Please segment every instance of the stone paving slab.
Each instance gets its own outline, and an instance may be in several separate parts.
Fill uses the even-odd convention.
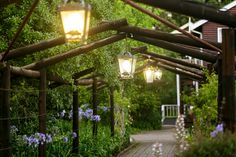
[[[162,130],[153,131],[143,132],[138,134],[132,135],[131,136],[131,137],[133,140],[132,144],[128,149],[123,152],[122,152],[116,157],[154,157],[154,155],[152,153],[152,145],[157,142],[162,143],[163,145],[163,157],[174,157],[175,147],[175,145],[176,141],[174,136],[175,132],[174,127],[172,126],[164,126]]]

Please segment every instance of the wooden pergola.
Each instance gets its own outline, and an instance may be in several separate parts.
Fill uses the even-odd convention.
[[[0,150],[0,156],[9,157],[10,153],[10,100],[11,76],[21,76],[40,79],[39,114],[45,116],[39,116],[39,132],[46,133],[46,97],[47,81],[54,81],[48,87],[55,88],[61,85],[69,85],[69,81],[65,80],[58,76],[46,73],[45,68],[56,64],[77,56],[88,53],[93,50],[113,43],[122,40],[128,36],[130,39],[139,41],[181,54],[191,56],[195,58],[203,60],[211,64],[215,64],[219,78],[218,95],[218,114],[222,116],[222,121],[224,122],[225,128],[234,132],[236,131],[236,118],[235,91],[234,58],[236,51],[235,29],[236,25],[236,15],[229,14],[206,6],[181,0],[167,0],[163,1],[149,0],[135,0],[135,1],[156,7],[199,18],[204,18],[210,21],[216,22],[231,27],[223,30],[223,35],[222,44],[206,41],[198,38],[180,29],[150,12],[142,8],[135,3],[129,0],[122,0],[133,7],[145,13],[167,25],[182,32],[187,36],[175,35],[165,32],[130,26],[125,19],[107,22],[102,24],[89,30],[89,36],[111,30],[117,31],[116,35],[112,33],[109,37],[95,41],[60,54],[55,55],[21,67],[9,65],[7,61],[13,59],[26,56],[47,49],[60,45],[65,44],[64,36],[53,39],[42,41],[41,42],[11,50],[9,52],[0,54],[0,69],[2,73],[1,78],[0,103]],[[204,80],[204,75],[201,66],[178,59],[162,55],[148,51],[147,47],[132,48],[133,52],[140,53],[144,58],[150,56],[154,64],[159,66],[174,73],[186,76],[194,80]],[[93,104],[94,114],[96,114],[97,102],[96,91],[100,88],[108,86],[106,82],[101,79],[100,75],[94,73],[94,68],[90,68],[73,75],[74,85],[88,85],[93,91]],[[73,132],[78,132],[78,92],[76,89],[73,93]],[[111,135],[114,136],[114,94],[113,96],[114,87],[110,86],[111,124]],[[73,140],[73,152],[77,154],[79,146],[79,136]],[[46,157],[46,149],[45,145],[40,145],[39,156]],[[97,135],[97,127],[95,122],[93,125],[93,134]],[[89,73],[91,77],[82,78]]]

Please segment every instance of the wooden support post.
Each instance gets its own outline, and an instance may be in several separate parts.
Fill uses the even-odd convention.
[[[111,134],[112,138],[113,137],[115,133],[114,132],[114,128],[115,124],[114,119],[114,87],[110,87],[110,120]]]
[[[180,84],[180,107],[179,105],[180,109],[179,107],[180,115],[183,115],[184,113],[184,108],[183,97],[182,99],[181,94],[183,91],[183,81],[181,81],[182,77],[183,76],[179,75],[179,78],[180,82],[179,80]]]
[[[11,155],[10,136],[10,101],[9,97],[10,93],[10,72],[10,68],[7,64],[7,66],[3,68],[3,72],[1,77],[0,102],[0,156],[3,157],[10,157]]]
[[[219,58],[217,64],[218,62],[217,66],[218,80],[218,91],[217,104],[218,102],[217,111],[218,111],[217,115],[217,119],[218,123],[221,123],[222,121],[222,109],[223,103],[222,105],[223,97],[223,91],[222,84],[223,86],[222,79],[222,60],[223,59]]]
[[[40,88],[39,97],[39,107],[38,105],[39,111],[39,132],[45,134],[46,134],[46,93],[47,83],[46,76],[46,72],[45,70],[41,70],[40,73],[40,86],[39,90]],[[46,143],[42,144],[39,144],[39,157],[46,157]]]
[[[76,134],[77,136],[73,138],[73,144],[72,153],[78,154],[79,150],[79,114],[78,109],[79,105],[78,96],[78,91],[77,86],[76,88],[73,92],[73,134]],[[77,82],[75,81],[74,80],[74,85],[78,86],[77,85]]]
[[[223,50],[222,57],[222,72],[223,92],[223,115],[222,119],[226,130],[230,130],[233,134],[236,130],[236,117],[235,90],[235,86],[234,69],[235,71],[234,62],[234,58],[236,50],[235,45],[235,30],[233,29],[223,29],[222,32],[222,38],[223,36],[222,45],[222,52]]]
[[[92,78],[94,79],[93,84],[93,92],[92,90],[93,94],[92,93],[93,96],[93,101],[92,99],[93,107],[93,115],[97,115],[97,81],[96,77]],[[93,121],[93,136],[97,136],[97,122],[95,121]]]

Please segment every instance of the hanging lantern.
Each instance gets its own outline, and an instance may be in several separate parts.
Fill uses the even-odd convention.
[[[132,53],[125,51],[127,52],[121,53],[123,54],[118,55],[118,61],[119,65],[120,73],[121,78],[126,79],[134,78],[133,77],[133,75],[135,71],[136,57],[131,54]]]
[[[162,76],[162,71],[160,69],[156,69],[154,72],[154,80],[160,80]]]
[[[144,70],[144,77],[147,83],[153,83],[154,77],[154,71],[153,67],[150,66],[148,67]]]
[[[66,40],[69,41],[84,41],[87,39],[88,35],[89,26],[90,18],[90,14],[91,6],[88,4],[82,3],[84,4],[73,3],[75,4],[66,4],[59,6],[59,9],[62,22],[64,30]]]

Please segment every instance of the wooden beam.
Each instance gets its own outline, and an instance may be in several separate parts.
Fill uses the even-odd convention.
[[[135,74],[136,75],[144,71],[145,68],[149,65],[153,66],[153,67],[157,66],[167,70],[176,74],[180,74],[181,75],[186,76],[193,79],[194,80],[202,80],[203,78],[203,77],[197,74],[192,73],[188,71],[176,68],[175,66],[172,66],[161,63],[155,61],[155,62],[150,63],[139,67],[136,69]]]
[[[85,75],[92,73],[95,69],[94,67],[90,68],[89,68],[82,71],[78,72],[74,74],[73,74],[72,78],[75,79],[77,79]]]
[[[41,51],[49,48],[54,47],[58,45],[64,44],[65,42],[65,38],[63,37],[58,37],[60,38],[51,39],[42,41],[38,43],[15,49],[11,50],[5,58],[5,60],[7,60],[19,57],[23,57],[27,55],[32,54],[35,52]],[[2,58],[3,54],[2,52],[0,55],[0,59]]]
[[[107,85],[105,82],[104,82],[97,82],[97,91],[102,89],[108,86]],[[93,85],[88,85],[87,88],[87,90],[92,90],[93,89]]]
[[[6,7],[11,4],[16,3],[18,3],[22,0],[0,0],[0,9]]]
[[[143,42],[162,48],[175,52],[185,55],[188,55],[208,62],[215,63],[217,58],[217,55],[213,55],[211,54],[205,53],[192,49],[187,48],[182,46],[183,45],[174,44],[164,41],[156,39],[146,37],[135,35],[132,38],[132,39]]]
[[[183,29],[180,29],[179,27],[172,23],[159,16],[148,10],[143,8],[144,7],[141,7],[132,1],[130,0],[122,0],[124,1],[133,7],[146,14],[159,21],[165,25],[171,28],[179,31],[180,32],[196,41],[201,43],[219,52],[221,52],[221,50],[207,42],[206,42],[190,33],[187,31]]]
[[[38,104],[39,112],[39,133],[47,134],[46,133],[46,96],[47,82],[46,73],[45,69],[44,69],[40,71],[40,84],[39,91],[39,106]],[[39,144],[39,157],[46,157],[46,142],[42,143],[44,144]]]
[[[10,157],[11,155],[10,135],[10,99],[11,77],[10,69],[9,65],[7,65],[2,69],[3,71],[1,76],[0,89],[1,87],[0,92],[0,156],[3,157]]]
[[[235,80],[234,76],[235,66],[234,57],[236,54],[236,44],[235,46],[236,38],[236,33],[235,29],[223,29],[222,32],[222,51],[223,49],[222,58],[222,75],[223,103],[223,113],[222,118],[225,130],[228,130],[235,134],[236,131],[236,117],[235,88]]]
[[[150,56],[154,58],[158,58],[173,62],[179,64],[183,65],[188,67],[197,69],[201,70],[205,67],[195,64],[191,63],[178,59],[162,55],[152,52],[147,51],[147,46],[145,51],[144,47],[139,47],[137,48],[131,48],[132,53],[133,52],[136,52]]]
[[[156,63],[157,65],[158,66],[163,68],[171,72],[181,75],[188,77],[194,80],[203,80],[203,77],[199,75],[195,74],[182,70],[177,69],[174,67],[169,66],[161,63]]]
[[[27,55],[32,54],[35,52],[41,51],[46,49],[54,47],[65,43],[65,39],[64,36],[53,39],[51,39],[39,42],[34,44],[19,48],[9,51],[8,55],[5,58],[5,60],[7,60],[18,57],[23,57]],[[123,26],[128,25],[127,20],[125,19],[118,19],[120,20],[104,22],[98,26],[90,28],[89,33],[89,35],[93,35],[109,30],[114,30],[115,28]],[[0,54],[0,60],[2,57],[3,53]]]
[[[121,19],[113,21],[106,21],[102,22],[99,24],[98,25],[98,26],[91,28],[88,33],[89,35],[93,35],[103,32],[110,30],[114,30],[113,29],[128,25],[128,24],[127,20],[123,18],[124,19]]]
[[[169,42],[182,44],[191,46],[196,47],[204,48],[213,50],[215,49],[210,48],[204,44],[203,44],[192,39],[188,37],[181,35],[176,35],[160,31],[147,29],[143,28],[141,28],[134,26],[122,26],[124,27],[116,28],[117,31],[128,33],[135,34],[143,36],[157,39],[167,41]],[[208,42],[216,47],[221,49],[221,44],[209,41],[205,41]],[[215,53],[217,54],[216,50]]]
[[[187,71],[187,72],[191,72],[191,73],[199,75],[203,77],[204,76],[203,72],[196,70],[190,68],[179,64],[173,63],[173,62],[162,59],[156,58],[149,58],[151,59],[157,62],[163,63],[163,64],[174,67],[180,69]],[[147,56],[144,57],[148,58]]]
[[[50,66],[65,60],[79,55],[84,54],[95,49],[105,46],[123,39],[125,38],[125,35],[123,34],[116,34],[118,35],[113,35],[107,38],[96,41],[72,50],[59,54],[56,55],[42,60],[25,66],[23,66],[23,68],[28,69],[39,69]]]
[[[11,69],[12,74],[19,76],[21,76],[33,78],[40,78],[40,72],[35,70],[31,70],[18,67],[12,66],[10,66],[10,71]],[[58,83],[66,84],[70,84],[69,81],[65,80],[62,78],[58,76],[50,74],[48,74],[47,79],[50,81],[54,81]]]
[[[8,45],[8,46],[7,50],[3,53],[2,58],[1,57],[0,61],[3,62],[5,58],[8,54],[13,46],[17,38],[18,38],[24,27],[28,21],[34,10],[39,2],[39,0],[34,0],[33,4],[31,5],[30,9],[24,18],[21,24],[14,35],[13,39],[11,41]]]
[[[234,14],[232,14],[226,11],[222,11],[208,5],[191,1],[181,0],[167,0],[163,1],[157,0],[134,0],[134,1],[149,5],[155,7],[167,10],[172,12],[172,11],[177,13],[184,14],[188,16],[191,16],[200,19],[206,19],[213,22],[232,27],[236,28],[236,15]]]
[[[83,86],[84,85],[85,86],[93,84],[94,80],[92,79],[80,79],[78,80],[74,80],[76,81],[78,85],[82,85]],[[97,78],[97,82],[100,83],[100,82],[104,83],[105,81],[104,82],[101,78]]]

